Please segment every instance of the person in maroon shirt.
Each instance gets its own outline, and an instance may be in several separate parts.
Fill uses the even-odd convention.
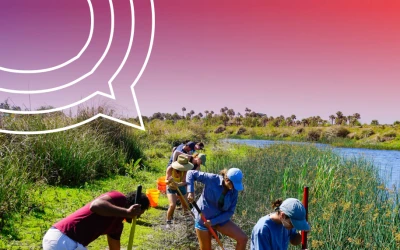
[[[77,250],[85,250],[87,245],[96,239],[101,235],[107,235],[108,244],[110,250],[120,250],[120,239],[123,228],[123,220],[131,222],[133,217],[140,216],[143,212],[149,208],[149,201],[145,194],[141,194],[140,204],[134,204],[136,195],[136,191],[125,195],[117,191],[111,191],[100,196],[60,221],[56,223],[48,230],[43,239],[43,249],[46,250]]]

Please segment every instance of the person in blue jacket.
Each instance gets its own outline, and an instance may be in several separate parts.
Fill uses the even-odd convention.
[[[195,227],[197,236],[199,240],[201,250],[207,250],[211,249],[211,242],[212,236],[206,227],[210,226],[221,233],[237,241],[236,250],[242,250],[246,249],[246,245],[249,237],[241,230],[241,228],[231,221],[231,218],[234,213],[238,199],[238,192],[243,190],[242,180],[243,176],[241,170],[237,168],[232,168],[228,170],[225,169],[221,171],[219,175],[192,170],[187,171],[186,178],[189,202],[194,202],[194,181],[200,182],[205,185],[202,193],[197,203],[200,209],[207,220],[206,223],[202,221],[200,216],[195,209],[191,210],[195,213]]]
[[[310,226],[306,220],[306,211],[302,203],[297,199],[293,198],[289,198],[284,201],[280,199],[276,200],[273,204],[274,212],[259,219],[259,220],[252,230],[251,241],[251,250],[288,250],[289,242],[293,245],[297,245],[301,244],[301,235],[295,230],[310,231]]]

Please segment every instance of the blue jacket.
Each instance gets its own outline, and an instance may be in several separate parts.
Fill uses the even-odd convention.
[[[290,239],[297,234],[295,229],[288,230],[281,224],[276,223],[271,219],[269,215],[259,218],[259,220],[252,230],[251,239],[251,245],[250,250],[287,250],[288,248]]]
[[[206,219],[211,221],[212,226],[214,226],[227,221],[231,218],[234,213],[236,206],[238,198],[238,191],[234,189],[228,191],[224,198],[224,203],[223,207],[219,208],[218,205],[218,201],[223,191],[223,177],[219,175],[192,170],[188,170],[186,177],[187,187],[188,192],[194,192],[194,180],[205,184],[202,194],[197,203],[199,207]],[[204,226],[204,224],[201,220],[201,218],[195,209],[193,208],[194,213],[197,221],[200,225]]]

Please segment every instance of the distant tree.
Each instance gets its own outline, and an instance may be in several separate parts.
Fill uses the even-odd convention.
[[[394,123],[394,125],[400,125],[400,121],[396,120]]]
[[[333,123],[336,118],[334,115],[330,115],[329,118],[331,121],[332,126],[333,124]]]
[[[195,114],[195,112],[196,111],[192,110],[190,112],[191,115]]]
[[[186,109],[185,107],[182,108],[183,116],[182,114],[183,118],[185,116],[184,111],[185,113]]]
[[[227,122],[229,121],[229,118],[226,113],[224,113],[221,115],[221,119],[225,126],[227,126]]]
[[[290,118],[291,118],[293,122],[297,119],[296,115],[292,114]]]
[[[372,120],[371,123],[371,125],[379,125],[379,124],[378,120]]]
[[[201,118],[203,117],[203,114],[201,112],[197,115]]]
[[[189,120],[191,119],[192,114],[190,112],[186,114],[186,119]]]
[[[172,118],[176,123],[176,121],[181,119],[181,115],[180,117],[176,111],[172,116]]]
[[[232,109],[228,109],[227,111],[227,115],[231,118],[229,119],[233,119],[233,118],[235,115],[235,111]]]

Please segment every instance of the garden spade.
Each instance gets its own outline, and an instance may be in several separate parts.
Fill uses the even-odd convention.
[[[132,223],[131,227],[129,240],[128,245],[128,246],[127,250],[132,250],[134,236],[136,224],[136,220],[137,218],[136,216],[132,218]],[[142,187],[140,184],[137,188],[135,200],[135,204],[139,204],[140,202],[141,195],[142,191]]]

